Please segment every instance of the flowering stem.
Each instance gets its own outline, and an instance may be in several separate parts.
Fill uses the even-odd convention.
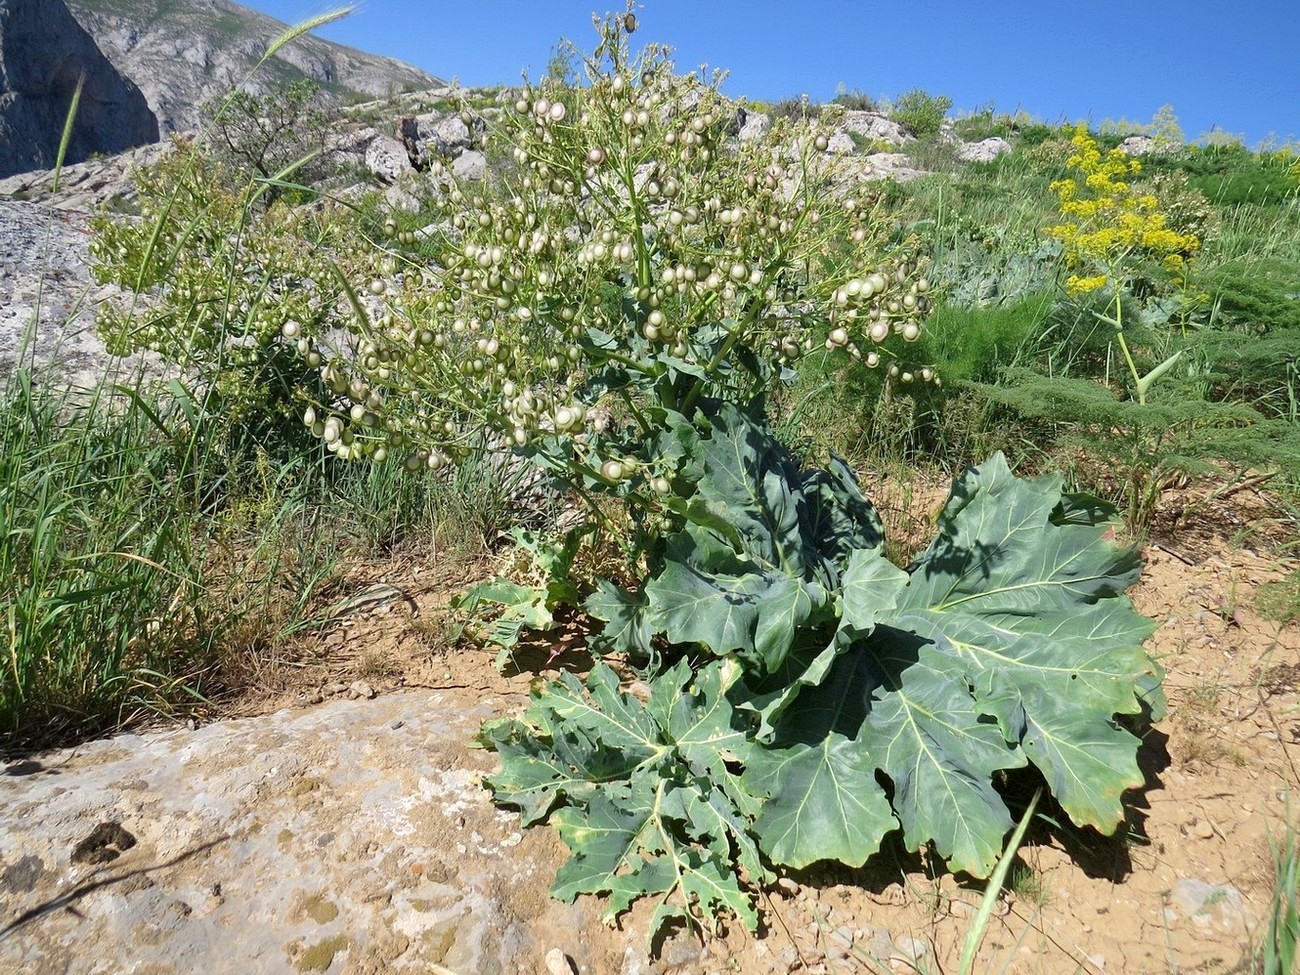
[[[1121,296],[1117,288],[1114,301],[1115,307],[1115,316],[1110,320],[1115,327],[1117,340],[1134,381],[1134,385],[1138,398],[1139,405],[1145,405],[1145,397],[1146,385],[1137,369],[1136,365],[1123,332],[1122,317],[1122,305]]]

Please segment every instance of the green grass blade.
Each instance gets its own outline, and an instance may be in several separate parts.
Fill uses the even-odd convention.
[[[960,975],[968,975],[972,972],[976,955],[1017,850],[1022,842],[1041,795],[1041,787],[1035,793],[1008,842],[986,886],[979,910],[966,937],[959,968]]]

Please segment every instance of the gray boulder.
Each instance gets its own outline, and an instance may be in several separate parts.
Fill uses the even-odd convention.
[[[152,143],[115,156],[99,156],[82,163],[65,165],[60,174],[57,197],[53,192],[53,172],[46,170],[35,170],[0,179],[0,200],[46,201],[53,210],[88,213],[106,204],[128,204],[136,197],[132,174],[137,168],[154,165],[171,149],[171,143]]]
[[[413,169],[406,147],[399,140],[377,133],[365,148],[364,163],[367,170],[382,182],[389,184],[397,182],[400,177]]]
[[[1006,153],[1012,151],[1012,145],[1004,139],[996,136],[970,143],[962,143],[957,150],[958,159],[969,162],[989,162]]]
[[[1118,147],[1121,151],[1130,156],[1143,156],[1156,150],[1156,140],[1149,136],[1140,134],[1130,136],[1124,139]]]
[[[743,118],[738,133],[738,137],[741,143],[760,140],[766,136],[771,127],[770,116],[764,113],[749,111],[743,111]]]
[[[833,154],[840,155],[849,155],[853,153],[855,149],[855,144],[850,136],[842,131],[836,131],[829,137],[827,151]]]
[[[857,164],[857,178],[864,181],[889,180],[904,182],[925,175],[924,171],[915,168],[910,158],[905,153],[876,153],[863,157],[855,157],[853,162]]]
[[[898,147],[914,139],[900,125],[881,113],[869,111],[854,110],[846,112],[840,127],[843,131],[855,134],[865,139],[876,140]]]
[[[449,115],[436,121],[430,120],[431,137],[440,148],[440,155],[450,155],[459,150],[468,149],[471,145],[471,135],[468,125],[457,115]]]
[[[452,172],[458,179],[474,181],[481,180],[485,177],[487,169],[487,159],[482,153],[472,149],[464,152],[453,161],[451,165]]]
[[[390,210],[401,211],[408,213],[418,213],[421,207],[420,200],[402,185],[392,185],[386,189],[384,195],[385,203]]]
[[[50,168],[55,164],[62,131],[79,79],[83,86],[65,161],[80,162],[97,153],[114,154],[159,140],[158,122],[139,89],[116,71],[88,33],[76,22],[63,0],[0,0],[0,178],[33,170]]]

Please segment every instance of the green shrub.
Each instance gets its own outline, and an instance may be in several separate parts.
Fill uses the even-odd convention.
[[[1161,397],[1143,404],[1117,397],[1114,391],[1088,377],[1046,376],[1027,368],[1009,369],[996,384],[978,383],[971,386],[982,398],[1006,411],[1003,416],[1020,425],[1043,449],[1073,449],[1078,460],[1090,467],[1082,474],[1093,484],[1107,483],[1125,509],[1129,526],[1140,534],[1150,526],[1160,494],[1175,473],[1207,473],[1211,459],[1225,459],[1245,469],[1282,469],[1292,474],[1300,472],[1300,432],[1291,421],[1269,419],[1244,403],[1210,403],[1179,388],[1177,383],[1167,384]]]
[[[1053,307],[1054,297],[1046,292],[1024,296],[1004,304],[975,307],[959,307],[943,303],[938,306],[919,342],[926,360],[941,364],[944,382],[989,381],[996,379],[1002,368],[1019,363],[1029,353]]]
[[[769,107],[768,111],[773,120],[782,119],[792,122],[797,122],[816,118],[821,114],[822,106],[818,103],[812,102],[805,96],[799,96],[782,99],[774,103]]]
[[[1277,206],[1296,195],[1296,183],[1289,173],[1291,161],[1287,154],[1253,153],[1238,143],[1226,145],[1189,146],[1179,152],[1149,156],[1145,163],[1151,171],[1178,171],[1186,173],[1190,183],[1216,205],[1222,207],[1250,204],[1265,206]]]
[[[1010,138],[1016,134],[1017,126],[1014,116],[997,113],[992,109],[988,108],[956,119],[954,123],[954,134],[963,141],[974,142],[994,137]]]
[[[1197,283],[1209,295],[1213,310],[1212,324],[1230,331],[1242,331],[1253,334],[1263,334],[1279,330],[1300,330],[1300,267],[1293,263],[1277,260],[1239,260],[1224,263],[1202,275]]]
[[[946,96],[933,96],[922,89],[913,89],[899,96],[892,105],[889,116],[920,139],[930,138],[938,135],[948,112],[952,106],[952,99]]]
[[[321,396],[320,358],[309,349],[309,340],[346,327],[356,313],[340,273],[356,231],[350,210],[294,207],[285,200],[266,210],[259,204],[265,184],[250,183],[196,146],[177,145],[155,168],[138,170],[135,176],[143,219],[129,220],[102,213],[93,220],[92,271],[100,282],[118,284],[123,291],[96,307],[96,326],[111,351],[122,355],[146,349],[198,376],[211,421],[204,429],[234,455],[285,443],[300,451],[311,441],[293,415]]]
[[[237,172],[246,173],[269,180],[291,169],[295,183],[307,185],[320,181],[331,169],[327,151],[328,139],[333,123],[318,85],[308,80],[296,80],[261,96],[239,89],[227,97],[207,104],[202,109],[204,137],[214,157]],[[263,196],[268,205],[285,189],[270,185]]]

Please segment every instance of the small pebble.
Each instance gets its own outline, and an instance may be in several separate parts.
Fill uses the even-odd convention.
[[[545,964],[548,975],[576,975],[576,968],[570,958],[560,948],[552,948],[545,955]]]
[[[375,697],[376,693],[369,683],[363,680],[358,680],[351,683],[348,688],[349,696],[355,699],[364,699],[369,700]]]

